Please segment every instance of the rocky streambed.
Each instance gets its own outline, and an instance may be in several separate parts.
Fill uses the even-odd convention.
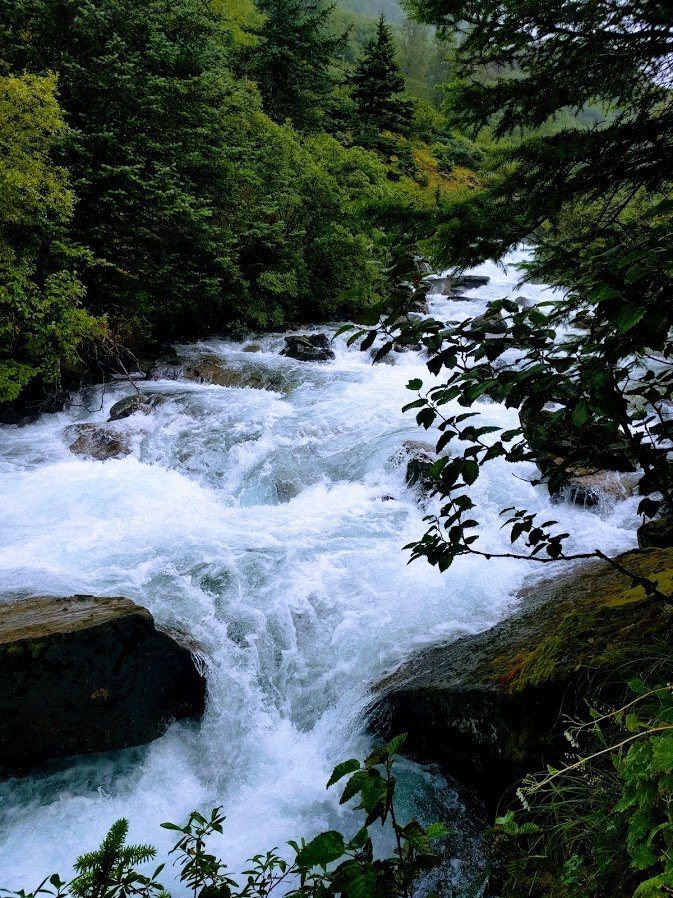
[[[389,726],[406,725],[403,696],[427,651],[473,637],[508,618],[543,578],[520,561],[463,558],[444,575],[420,562],[410,567],[401,547],[421,534],[433,501],[423,490],[423,468],[432,452],[421,446],[414,418],[401,413],[408,380],[429,378],[421,352],[393,353],[388,363],[372,366],[369,354],[350,350],[342,337],[326,344],[317,330],[175,347],[144,381],[85,390],[66,411],[0,430],[0,595],[12,595],[124,597],[145,609],[137,621],[197,648],[208,689],[203,716],[175,720],[152,743],[123,750],[53,762],[29,776],[0,783],[0,868],[5,888],[21,888],[56,870],[65,872],[78,852],[96,843],[116,818],[130,817],[132,841],[155,843],[164,854],[170,842],[158,824],[222,804],[227,814],[221,852],[234,870],[252,854],[321,829],[354,826],[352,812],[324,787],[335,762],[366,753],[373,739],[367,725],[376,683],[395,684],[400,700]],[[480,822],[467,795],[434,768],[408,762],[401,770],[403,814],[449,819],[457,831],[445,868],[446,889],[464,895],[481,870]],[[612,492],[590,505],[558,501],[552,515],[574,536],[574,548],[620,553],[634,548],[637,496]],[[496,460],[477,488],[486,547],[507,547],[498,510],[514,504],[551,513],[552,496],[534,481],[534,465],[509,466]],[[518,294],[516,270],[484,266],[474,281],[430,297],[431,312],[447,321],[484,313],[487,300]],[[482,401],[486,423],[510,428],[518,423],[511,410]],[[432,747],[417,740],[418,758],[446,760]],[[160,711],[153,735],[182,713]],[[535,287],[529,301],[544,298],[544,288]]]

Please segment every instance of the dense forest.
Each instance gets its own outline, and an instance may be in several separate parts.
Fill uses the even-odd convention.
[[[437,139],[444,146],[443,125],[426,99],[412,99],[397,123],[383,112],[388,99],[404,92],[402,76],[390,87],[383,69],[363,89],[380,95],[384,106],[364,123],[359,110],[372,98],[354,90],[356,67],[382,44],[387,46],[389,70],[398,72],[390,27],[373,21],[351,25],[347,13],[301,2],[217,3],[207,9],[199,2],[71,5],[30,0],[2,7],[3,301],[1,401],[53,397],[87,367],[113,364],[120,351],[164,340],[244,327],[262,328],[351,314],[379,302],[389,291],[385,271],[410,245],[404,211],[435,206],[437,189],[453,189],[455,179],[426,146]],[[408,66],[432,65],[438,52],[425,33],[420,55],[417,43],[407,49]],[[424,73],[410,72],[410,83],[425,83]]]
[[[394,0],[345,0],[334,7],[317,0],[5,0],[0,5],[0,407],[5,421],[64,408],[72,389],[122,374],[177,341],[268,332],[338,321],[353,351],[372,351],[375,364],[407,349],[424,353],[428,379],[410,379],[407,409],[433,441],[418,478],[435,503],[425,519],[427,530],[406,547],[412,559],[447,572],[457,561],[505,559],[555,571],[586,562],[590,585],[574,603],[559,602],[530,646],[496,649],[497,678],[483,693],[494,733],[511,713],[512,746],[479,748],[494,769],[510,749],[509,765],[487,800],[500,806],[487,838],[490,861],[479,894],[515,898],[653,898],[673,894],[673,651],[671,647],[673,504],[673,11],[668,0],[408,0],[404,11]],[[239,882],[207,845],[222,830],[222,809],[165,827],[175,833],[178,879],[196,898],[265,897],[279,885],[293,896],[371,898],[433,894],[426,874],[440,858],[447,825],[400,821],[396,813],[394,763],[406,740],[381,726],[386,741],[363,761],[346,760],[336,768],[328,787],[348,777],[340,802],[357,799],[362,828],[348,835],[332,830],[291,845],[293,858],[260,853]],[[556,502],[608,475],[636,475],[637,550],[617,557],[577,542],[576,534],[521,504],[497,510],[509,543],[505,550],[482,540],[481,485],[494,464],[535,464],[534,487]],[[126,844],[128,825],[119,820],[99,850],[81,856],[70,882],[54,876],[31,894],[99,898],[163,896],[162,869],[147,873],[155,849]],[[454,294],[468,269],[526,246],[523,282],[557,287],[541,304],[509,297],[490,300],[484,313],[448,323],[427,314],[428,273],[445,271]],[[515,428],[483,423],[493,402],[517,416]],[[545,707],[554,712],[530,756],[524,745]],[[377,854],[374,825],[389,828],[390,854]],[[443,704],[422,744],[440,743]],[[419,721],[415,692],[401,724]],[[452,752],[443,745],[428,760],[445,760]],[[409,726],[408,746],[421,745]]]

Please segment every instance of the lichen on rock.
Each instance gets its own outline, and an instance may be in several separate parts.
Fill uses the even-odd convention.
[[[476,777],[486,786],[498,789],[525,772],[558,758],[567,746],[563,738],[564,716],[585,708],[589,696],[597,689],[609,690],[629,679],[629,671],[655,658],[670,657],[670,644],[673,637],[673,605],[651,596],[608,563],[597,561],[578,566],[559,580],[544,582],[522,592],[519,612],[485,632],[425,651],[405,664],[378,686],[372,726],[385,734],[409,731],[409,748],[425,760],[444,762],[453,772]],[[640,577],[651,579],[662,593],[673,594],[673,548],[632,551],[618,558],[619,564]]]

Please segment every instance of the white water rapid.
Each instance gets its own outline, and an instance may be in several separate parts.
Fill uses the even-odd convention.
[[[215,340],[177,349],[184,360],[214,354],[225,364],[250,367],[274,389],[223,387],[177,379],[142,384],[142,390],[165,398],[149,415],[138,414],[112,425],[132,440],[131,456],[103,462],[83,459],[69,452],[66,427],[79,422],[105,423],[112,403],[133,390],[125,383],[101,392],[90,389],[81,404],[23,427],[0,427],[0,593],[126,595],[149,608],[159,624],[183,629],[201,648],[207,664],[208,707],[201,723],[175,723],[162,738],[143,748],[54,765],[41,774],[0,783],[0,888],[31,888],[53,870],[67,877],[75,855],[96,846],[115,818],[129,817],[131,842],[153,842],[163,854],[172,840],[159,823],[184,820],[190,811],[223,805],[228,819],[219,849],[235,872],[249,856],[327,827],[350,826],[350,811],[338,806],[338,790],[324,790],[333,765],[342,759],[363,754],[369,743],[362,714],[372,684],[420,647],[485,629],[512,611],[522,581],[551,573],[518,561],[462,558],[444,575],[421,561],[409,566],[402,545],[422,535],[424,510],[405,482],[400,453],[404,441],[428,439],[401,406],[415,397],[404,388],[412,377],[431,382],[421,353],[395,354],[393,364],[371,365],[369,354],[346,348],[345,337],[335,340],[336,361],[306,364],[280,356],[282,334],[239,342]],[[511,466],[497,459],[473,487],[486,543],[493,548],[509,543],[497,513],[509,504],[540,511],[552,505],[543,488],[530,486],[531,465]],[[557,503],[550,514],[574,535],[575,547],[620,551],[632,547],[636,498],[594,511]],[[543,287],[517,288],[516,253],[506,271],[489,263],[476,271],[492,277],[489,286],[468,292],[467,303],[431,296],[431,313],[446,320],[481,313],[487,300],[522,293],[539,300]],[[434,804],[450,808],[456,799],[440,778],[410,766],[408,774]],[[488,423],[517,426],[514,413],[486,401],[478,406]],[[251,341],[262,347],[257,353],[244,351]]]

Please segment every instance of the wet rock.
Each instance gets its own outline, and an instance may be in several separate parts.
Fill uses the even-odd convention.
[[[486,335],[501,335],[506,334],[508,330],[508,326],[501,312],[492,310],[486,312],[484,315],[475,317],[471,322],[470,328],[471,332]]]
[[[451,279],[447,277],[432,277],[428,279],[428,292],[431,294],[438,294],[446,296],[451,296],[454,292],[454,288]]]
[[[444,763],[452,773],[476,778],[494,795],[524,773],[556,762],[568,746],[563,734],[567,718],[586,713],[586,706],[597,689],[607,701],[618,700],[609,690],[618,688],[654,660],[671,659],[670,644],[673,615],[670,606],[656,598],[647,597],[642,587],[632,588],[632,581],[605,562],[591,562],[556,580],[539,584],[521,595],[521,611],[484,633],[464,637],[417,655],[378,686],[372,726],[383,735],[409,732],[408,748],[421,760]],[[629,552],[617,560],[632,572],[655,580],[664,591],[673,590],[673,548]],[[667,669],[658,671],[662,682],[671,677],[673,663],[669,660]]]
[[[535,307],[536,303],[531,299],[527,297],[523,296],[518,296],[514,298],[514,302],[517,303],[522,310],[528,310]]]
[[[564,488],[555,494],[550,488],[551,495],[557,495],[581,507],[590,508],[598,506],[607,501],[614,502],[628,498],[636,492],[638,479],[630,475],[607,471],[592,471],[584,473],[582,469],[577,469],[577,473],[572,476]]]
[[[135,371],[123,372],[114,372],[110,374],[110,380],[120,382],[127,381],[138,381],[146,379],[146,373],[139,370]]]
[[[425,492],[429,491],[433,486],[433,481],[430,474],[433,462],[429,456],[422,456],[420,455],[411,459],[408,463],[406,468],[405,481],[409,487],[414,487],[418,486]]]
[[[434,448],[431,444],[420,441],[409,440],[404,442],[402,451],[404,458],[408,459],[406,466],[405,481],[408,487],[417,487],[427,493],[435,484],[429,474],[431,468],[436,458]]]
[[[330,347],[330,341],[326,334],[321,334],[295,336],[297,335],[285,336],[285,347],[280,354],[301,361],[326,361],[336,358]]]
[[[170,720],[202,714],[204,708],[205,681],[195,664],[190,650],[156,628],[150,612],[127,599],[77,596],[69,598],[36,597],[24,599],[5,598],[0,605],[0,769],[3,773],[24,771],[48,759],[124,748],[153,740],[163,733]]]
[[[226,387],[239,387],[241,378],[239,372],[223,365],[218,359],[206,357],[195,362],[191,362],[183,368],[182,375],[185,379],[202,383],[206,383]]]
[[[148,380],[173,380],[178,378],[181,367],[182,360],[175,350],[171,350],[158,357],[148,372]]]
[[[133,394],[122,399],[117,402],[111,407],[108,422],[112,422],[124,419],[136,413],[149,414],[152,410],[160,401],[160,397],[155,396],[151,397],[141,394]]]
[[[455,286],[453,279],[449,277],[434,277],[426,280],[427,289],[427,293],[436,295],[440,295],[458,301],[469,301],[469,297],[459,293]]]
[[[243,352],[250,353],[258,353],[262,351],[261,345],[255,343],[246,344],[243,348]]]
[[[427,298],[427,294],[423,291],[422,295],[416,296],[412,301],[410,305],[411,313],[415,313],[424,316],[429,314],[429,307]]]
[[[395,365],[395,360],[393,352],[402,352],[401,348],[397,349],[394,345],[390,352],[377,359],[377,355],[379,351],[380,347],[375,347],[369,351],[369,356],[373,363],[379,364],[383,364],[391,366]],[[397,345],[401,347],[401,343]]]
[[[286,391],[292,387],[285,372],[264,368],[252,362],[238,362],[234,364],[223,364],[221,360],[215,357],[206,356],[200,359],[190,360],[169,365],[165,364],[155,369],[154,377],[167,380],[181,380],[232,388],[244,388],[263,389],[281,392]]]
[[[673,518],[665,516],[644,523],[638,530],[638,543],[641,548],[662,547],[669,547],[673,546]]]
[[[429,292],[435,294],[440,294],[458,299],[468,299],[468,297],[454,296],[460,289],[467,290],[476,289],[488,284],[490,280],[488,276],[472,275],[458,275],[454,276],[434,276],[427,279],[429,286]]]
[[[103,461],[111,459],[118,459],[126,456],[132,451],[127,437],[109,428],[101,427],[91,423],[73,425],[65,430],[67,440],[74,439],[69,445],[70,451],[77,455]]]
[[[488,276],[476,275],[462,275],[453,279],[453,284],[455,288],[472,290],[485,286],[489,283],[490,279]]]

